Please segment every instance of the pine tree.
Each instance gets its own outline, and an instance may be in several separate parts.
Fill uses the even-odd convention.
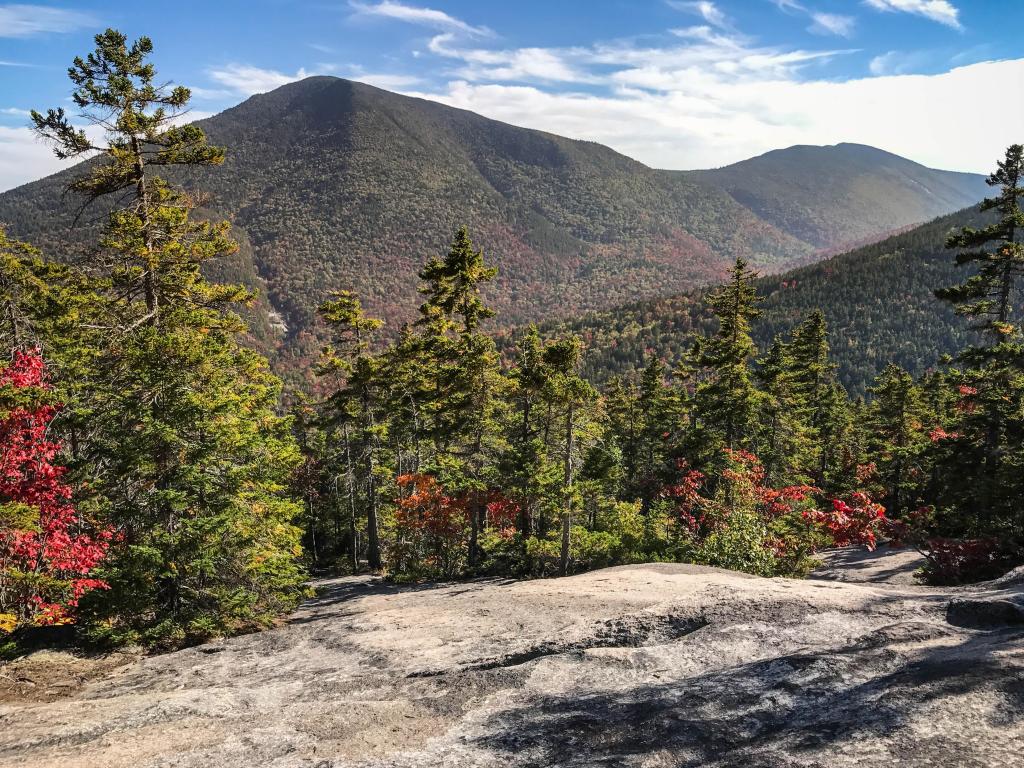
[[[709,296],[708,303],[719,322],[718,332],[704,343],[699,363],[710,373],[709,379],[698,386],[696,395],[702,430],[712,444],[716,443],[729,449],[750,447],[753,436],[758,397],[750,365],[756,350],[750,334],[751,322],[760,314],[756,307],[758,299],[756,289],[750,284],[755,276],[743,259],[737,259],[727,283]]]
[[[1024,537],[1024,519],[1018,503],[1024,488],[1021,476],[1024,463],[1024,347],[1019,324],[1014,322],[1013,311],[1017,298],[1017,282],[1024,269],[1024,245],[1019,240],[1024,221],[1020,198],[1024,197],[1024,146],[1012,145],[987,182],[1000,193],[982,202],[980,210],[998,215],[998,220],[980,229],[966,227],[948,239],[946,247],[960,249],[956,263],[975,267],[977,271],[962,284],[936,291],[938,297],[955,305],[957,313],[976,319],[974,328],[983,334],[983,343],[966,348],[959,357],[966,370],[954,377],[962,396],[954,431],[959,435],[958,450],[949,453],[943,470],[945,491],[942,498],[962,516],[964,530],[976,533],[995,532],[1014,538]]]
[[[758,378],[762,384],[763,396],[760,402],[756,451],[762,462],[767,484],[771,486],[796,483],[804,475],[798,468],[808,449],[807,429],[801,421],[797,405],[798,398],[794,363],[790,346],[777,336],[767,354],[759,360]]]
[[[881,479],[886,489],[883,501],[891,517],[898,518],[909,509],[915,487],[919,484],[921,474],[919,464],[921,454],[929,442],[925,424],[925,410],[919,389],[910,374],[894,364],[890,364],[877,379],[870,391],[873,396],[870,407],[870,454],[876,458]]]
[[[544,361],[550,372],[546,394],[546,399],[553,410],[562,416],[562,444],[560,452],[562,460],[561,533],[559,556],[559,571],[563,576],[568,573],[570,561],[571,532],[573,521],[573,510],[577,500],[576,475],[578,467],[579,438],[586,414],[584,408],[596,398],[596,392],[578,373],[582,352],[582,345],[577,337],[572,336],[550,343],[544,353]]]
[[[550,370],[545,362],[544,345],[536,326],[530,326],[520,340],[516,364],[511,373],[511,399],[513,407],[508,424],[508,448],[501,465],[502,474],[514,490],[519,509],[518,530],[523,548],[533,532],[534,518],[543,493],[550,467],[546,447],[540,436],[538,409],[543,406]]]
[[[299,457],[286,420],[276,416],[281,386],[262,358],[238,345],[245,327],[234,308],[251,297],[242,287],[212,284],[203,277],[202,265],[236,250],[227,224],[193,221],[194,199],[153,173],[154,167],[219,165],[225,152],[208,145],[199,127],[173,125],[189,102],[189,89],[158,87],[147,37],[128,46],[125,35],[109,30],[96,37],[97,50],[72,65],[73,98],[84,119],[104,130],[103,143],[95,144],[59,109],[32,116],[39,134],[53,142],[57,156],[71,159],[99,149],[101,154],[69,185],[89,202],[104,199],[113,206],[99,248],[85,267],[103,286],[102,322],[93,323],[99,336],[87,434],[77,442],[78,466],[90,469],[96,500],[123,535],[123,544],[112,552],[107,571],[111,589],[90,602],[94,617],[104,619],[106,630],[127,638],[140,631],[145,641],[173,643],[265,623],[300,598],[302,575],[297,565],[299,531],[291,524],[299,509],[284,493],[286,480]]]
[[[836,458],[841,433],[839,426],[843,418],[842,408],[847,399],[835,378],[835,365],[829,360],[829,347],[824,314],[816,309],[794,332],[790,349],[792,382],[796,415],[806,429],[808,438],[807,453],[802,458],[802,468],[817,486],[823,485],[830,468],[830,462]]]
[[[386,430],[380,411],[384,397],[379,374],[381,361],[369,353],[372,333],[381,327],[382,321],[366,316],[358,298],[349,291],[336,291],[320,307],[319,312],[332,332],[334,345],[324,350],[318,369],[320,375],[334,374],[339,380],[327,401],[327,423],[332,429],[332,438],[340,433],[345,464],[344,471],[348,479],[350,508],[355,506],[355,491],[352,464],[353,449],[358,451],[365,500],[368,559],[370,569],[379,570],[382,565],[379,529],[379,494],[378,483],[380,446]],[[354,535],[351,545],[355,551]]]
[[[653,357],[642,373],[638,391],[637,406],[639,418],[639,492],[642,510],[645,515],[650,512],[653,501],[664,485],[668,482],[670,473],[674,470],[672,439],[678,436],[680,417],[679,405],[674,391],[666,382],[665,364],[659,358]]]
[[[428,409],[435,452],[433,459],[434,471],[446,489],[468,495],[471,532],[468,547],[469,566],[476,567],[480,559],[478,540],[484,516],[488,479],[485,471],[493,466],[491,459],[501,450],[498,427],[503,383],[499,374],[498,357],[493,340],[479,330],[480,323],[495,314],[483,301],[480,288],[496,276],[497,270],[486,265],[482,252],[474,249],[466,228],[458,229],[445,259],[431,258],[420,274],[426,299],[421,307],[419,320],[424,358],[433,386]]]

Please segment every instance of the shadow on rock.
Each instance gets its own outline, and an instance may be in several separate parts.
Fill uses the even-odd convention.
[[[889,636],[867,636],[851,646],[820,653],[797,654],[752,663],[667,684],[575,697],[547,697],[496,714],[484,728],[490,733],[478,740],[479,746],[501,753],[530,755],[530,765],[632,765],[642,755],[666,754],[666,765],[682,767],[709,765],[735,766],[890,765],[895,758],[903,765],[1000,765],[979,758],[976,744],[958,743],[959,721],[928,723],[943,736],[917,737],[906,726],[942,699],[984,692],[1002,699],[1006,704],[985,715],[994,729],[1017,723],[1024,714],[1024,689],[1020,668],[995,655],[1012,644],[1019,647],[1021,633],[1013,630],[974,634],[958,645],[937,648],[908,658],[889,646],[910,640],[925,626],[910,622],[888,628]],[[851,758],[865,742],[888,741],[884,749],[867,750],[868,758]],[[1018,738],[1015,750],[1024,747]]]

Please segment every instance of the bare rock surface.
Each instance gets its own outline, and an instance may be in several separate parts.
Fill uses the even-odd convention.
[[[876,561],[879,581],[841,580],[835,559],[825,564],[825,580],[760,579],[714,569],[680,565],[643,565],[612,568],[565,579],[521,582],[493,581],[399,587],[369,577],[327,580],[285,627],[130,663],[60,699],[0,701],[0,766],[47,768],[143,767],[402,768],[485,766],[786,767],[1017,766],[1024,748],[1024,579],[1012,578],[967,589],[932,589],[896,582],[885,573],[906,567],[896,551],[891,566]]]

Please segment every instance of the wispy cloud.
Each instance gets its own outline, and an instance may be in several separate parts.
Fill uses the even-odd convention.
[[[681,81],[695,83],[794,77],[800,68],[849,52],[840,50],[808,51],[754,45],[744,36],[702,25],[670,30],[677,41],[661,45],[640,45],[634,40],[616,41],[566,48],[525,48],[500,50],[450,45],[453,35],[439,34],[430,43],[429,52],[461,62],[450,74],[469,82],[558,82],[616,87],[623,84],[655,90],[672,89]]]
[[[812,24],[809,28],[810,31],[819,34],[830,34],[849,38],[854,32],[856,21],[853,17],[843,15],[817,12],[811,13]]]
[[[448,32],[456,32],[474,36],[486,37],[494,34],[486,27],[472,25],[443,11],[430,8],[414,6],[388,0],[374,4],[364,3],[353,0],[350,5],[357,15],[384,17]]]
[[[84,12],[31,4],[0,4],[0,38],[25,38],[48,33],[65,33],[84,28],[95,27],[100,23],[90,14]]]
[[[781,11],[791,15],[803,14],[809,17],[813,23],[806,29],[812,33],[824,35],[835,35],[843,37],[851,37],[856,25],[856,20],[853,16],[821,12],[809,8],[796,0],[772,0]]]
[[[422,80],[418,76],[397,74],[381,73],[352,73],[348,75],[349,79],[388,90],[404,90],[421,84]]]
[[[877,10],[891,12],[902,12],[921,16],[956,29],[962,29],[959,19],[959,9],[947,0],[864,0],[867,5]]]
[[[358,68],[343,70],[334,64],[321,64],[309,69],[301,68],[293,74],[242,64],[230,64],[223,67],[207,69],[207,73],[210,78],[229,90],[212,90],[192,88],[193,92],[209,98],[237,95],[249,96],[270,91],[283,85],[316,75],[341,74],[351,79],[390,90],[401,90],[411,88],[422,84],[422,80],[419,76],[401,73],[382,73],[366,72]]]
[[[26,118],[30,117],[31,112],[28,110],[17,108],[9,107],[7,108],[0,108],[0,114],[17,117]]]
[[[893,50],[872,58],[869,64],[869,71],[873,74],[878,76],[908,74],[913,72],[929,62],[931,57],[927,52],[917,51],[897,51]]]
[[[288,74],[276,70],[235,63],[221,67],[208,69],[207,73],[212,80],[236,93],[248,96],[269,91],[286,84],[300,80],[317,73],[301,68],[294,74]]]
[[[666,0],[667,4],[672,8],[700,16],[704,21],[713,26],[724,29],[731,27],[731,21],[723,11],[711,0]]]

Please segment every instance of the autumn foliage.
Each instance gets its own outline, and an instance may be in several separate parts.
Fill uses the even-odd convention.
[[[77,513],[71,501],[72,489],[62,480],[66,470],[55,462],[62,445],[48,438],[48,428],[59,408],[47,402],[46,366],[38,352],[15,352],[11,363],[0,372],[0,546],[0,629],[12,629],[19,623],[52,624],[70,623],[80,598],[90,590],[107,588],[105,582],[90,575],[104,558],[114,533],[109,527],[90,528]]]
[[[426,474],[408,474],[395,479],[401,494],[397,500],[394,518],[395,539],[390,552],[390,561],[397,572],[413,575],[426,575],[450,578],[456,575],[464,565],[466,532],[468,528],[466,499],[449,495],[433,476]]]

